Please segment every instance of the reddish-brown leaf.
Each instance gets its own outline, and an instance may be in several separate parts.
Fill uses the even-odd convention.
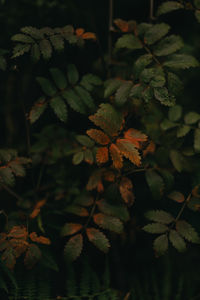
[[[103,175],[104,175],[104,179],[109,182],[114,182],[116,177],[114,172],[112,171],[106,170],[108,171],[105,171]]]
[[[119,185],[119,188],[121,196],[125,203],[130,206],[131,205],[133,204],[134,200],[134,196],[132,191],[133,187],[132,183],[130,179],[126,177],[123,177]]]
[[[77,28],[75,32],[77,36],[82,36],[85,31],[83,28]]]
[[[149,145],[144,149],[143,153],[143,157],[146,157],[148,153],[153,154],[155,151],[156,147],[154,142],[152,141],[150,141]]]
[[[134,146],[132,142],[128,139],[117,139],[117,143],[116,144],[122,154],[127,158],[133,163],[137,166],[140,166],[141,162],[141,158],[139,153],[137,149]]]
[[[6,266],[10,269],[12,270],[12,268],[13,270],[16,263],[16,258],[14,249],[12,247],[8,247],[3,253],[1,257],[2,261],[4,261]]]
[[[136,148],[140,148],[140,146],[139,142],[143,142],[147,140],[147,136],[139,131],[135,129],[131,128],[127,130],[124,134],[124,138],[129,140],[129,141],[133,143]]]
[[[12,238],[14,239],[10,239],[9,244],[10,242],[10,246],[14,249],[14,251],[16,258],[17,258],[26,251],[29,244],[28,243],[28,242],[22,239],[18,239]]]
[[[18,239],[22,239],[26,240],[28,235],[28,233],[25,227],[18,226],[14,226],[10,231],[8,235],[8,237],[10,237]]]
[[[89,129],[91,130],[87,130],[86,133],[94,140],[98,143],[102,145],[106,145],[110,142],[110,138],[102,131],[97,129]]]
[[[181,192],[177,191],[173,191],[168,195],[168,199],[169,198],[179,203],[181,203],[185,201],[185,197],[184,196]]]
[[[113,166],[117,169],[119,169],[123,167],[123,159],[119,149],[115,144],[111,144],[110,147],[110,154],[113,162]]]
[[[50,239],[42,236],[36,236],[38,235],[34,232],[33,232],[29,234],[30,239],[34,242],[40,243],[43,244],[50,245],[51,243]]]
[[[108,154],[108,148],[106,147],[101,147],[99,148],[98,149],[96,155],[96,159],[98,163],[106,163],[108,160],[109,159]]]
[[[86,32],[82,34],[82,38],[85,39],[91,39],[96,40],[96,35],[94,33],[90,32]]]
[[[28,250],[26,252],[24,260],[24,263],[27,268],[30,269],[34,266],[41,257],[41,252],[38,246],[34,244],[29,244]]]
[[[73,223],[66,223],[63,227],[61,231],[61,236],[74,235],[72,234],[76,233],[81,230],[83,226],[81,224]]]
[[[121,19],[117,19],[115,20],[114,21],[115,25],[123,32],[128,32],[129,30],[129,26],[128,22]]]
[[[34,210],[32,212],[29,217],[32,219],[35,219],[33,218],[37,217],[41,210],[40,208],[34,208]]]
[[[95,189],[96,189],[100,181],[101,183],[102,181],[102,170],[98,170],[94,171],[90,177],[88,182],[86,188],[88,191]]]

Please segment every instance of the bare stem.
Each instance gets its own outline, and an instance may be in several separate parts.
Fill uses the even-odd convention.
[[[153,16],[154,8],[154,0],[150,0],[150,8],[149,17],[152,22],[154,19],[154,14]]]

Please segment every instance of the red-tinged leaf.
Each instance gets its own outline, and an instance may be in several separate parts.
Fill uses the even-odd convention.
[[[113,166],[117,169],[121,169],[123,166],[123,159],[119,149],[115,144],[111,144],[109,150],[110,150],[110,154],[113,162]]]
[[[106,236],[102,232],[97,229],[93,228],[87,228],[86,230],[87,236],[90,242],[94,244],[97,248],[105,253],[107,253],[109,249],[110,245],[110,244]]]
[[[64,251],[65,256],[67,260],[72,261],[76,260],[80,255],[82,251],[83,245],[83,236],[80,234],[78,234],[70,238],[66,244]]]
[[[88,164],[93,164],[94,162],[94,157],[93,153],[90,149],[86,149],[84,152],[84,158],[85,162],[90,163]]]
[[[14,251],[16,258],[20,256],[27,250],[28,245],[29,245],[27,241],[21,239],[17,239],[13,238],[14,239],[10,239],[9,244],[10,242],[10,246],[14,249]]]
[[[40,250],[38,246],[34,244],[29,244],[28,250],[27,251],[25,255],[24,262],[25,266],[29,269],[31,269],[38,261],[41,257],[41,255],[42,255]]]
[[[47,199],[44,199],[40,200],[36,203],[35,208],[39,208],[43,207],[46,203]]]
[[[45,98],[41,97],[33,106],[31,109],[30,113],[29,114],[28,119],[29,119],[31,124],[32,124],[38,120],[43,113],[47,107],[47,102],[45,102]]]
[[[117,19],[115,20],[114,21],[115,25],[123,32],[128,32],[129,30],[129,26],[128,22],[121,19]]]
[[[109,159],[108,154],[108,148],[106,147],[101,147],[97,149],[96,158],[96,159],[98,163],[106,163],[108,160]]]
[[[85,39],[91,39],[96,40],[96,35],[94,33],[90,32],[86,32],[82,34],[82,38]]]
[[[105,229],[116,232],[117,233],[122,233],[123,231],[123,223],[120,221],[121,220],[112,216],[101,213],[96,213],[98,214],[93,215],[93,219],[96,224],[102,228]]]
[[[156,147],[154,142],[152,141],[150,141],[149,145],[144,149],[143,153],[143,157],[146,157],[148,153],[149,154],[153,154],[155,151]]]
[[[141,163],[141,159],[140,155],[138,151],[131,142],[127,139],[117,139],[117,143],[116,144],[122,154],[127,158],[134,164],[137,166],[139,166]]]
[[[181,203],[185,201],[185,198],[183,194],[178,191],[174,191],[172,192],[168,195],[168,199],[169,198],[179,203]]]
[[[104,191],[104,187],[102,183],[103,182],[99,182],[97,186],[97,190],[100,194],[101,193]]]
[[[86,208],[76,205],[71,205],[67,206],[64,210],[64,211],[78,216],[85,217],[89,215],[88,210]]]
[[[8,237],[10,237],[18,239],[22,239],[26,240],[28,235],[28,233],[25,227],[15,226],[10,230],[10,231],[8,235]]]
[[[6,249],[3,253],[1,257],[2,261],[4,261],[6,266],[10,269],[13,270],[16,263],[16,258],[14,249],[11,247],[10,247]]]
[[[39,214],[41,210],[40,208],[34,208],[34,211],[33,209],[32,213],[28,216],[32,219],[36,218]]]
[[[41,243],[41,244],[50,245],[51,243],[50,239],[43,236],[36,236],[38,235],[34,232],[33,232],[29,234],[30,239],[34,242]]]
[[[133,187],[131,180],[126,177],[123,177],[119,185],[119,188],[121,196],[125,203],[130,206],[133,204],[134,200],[134,196],[132,191]]]
[[[114,172],[112,171],[106,170],[108,171],[105,171],[103,175],[105,180],[109,182],[114,182],[116,177]]]
[[[75,31],[76,35],[78,36],[82,36],[85,31],[83,28],[77,28]]]
[[[61,236],[73,235],[74,234],[81,230],[83,226],[81,224],[71,223],[66,223],[63,227],[61,231]]]
[[[89,129],[91,130],[87,130],[86,132],[90,137],[91,138],[94,140],[98,143],[102,145],[106,145],[109,144],[110,140],[110,139],[103,131],[95,129]]]
[[[124,134],[124,138],[129,140],[129,141],[133,143],[136,148],[140,148],[140,146],[139,142],[143,142],[147,140],[147,136],[139,131],[135,129],[131,128],[127,130]]]
[[[86,187],[87,190],[90,191],[96,189],[100,181],[101,183],[102,179],[102,170],[97,170],[95,171],[94,171],[90,177]]]

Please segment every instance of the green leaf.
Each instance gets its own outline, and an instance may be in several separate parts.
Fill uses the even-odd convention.
[[[85,107],[80,98],[73,90],[70,89],[62,92],[62,96],[67,102],[70,107],[74,110],[80,113],[85,114],[86,112]]]
[[[181,125],[177,130],[177,136],[178,138],[183,137],[188,133],[189,133],[189,132],[191,129],[191,127],[187,125]]]
[[[144,39],[147,44],[151,45],[158,41],[159,40],[167,34],[170,28],[169,24],[161,23],[160,24],[156,24],[152,26],[149,30],[147,30],[144,36]]]
[[[29,114],[29,119],[31,124],[32,124],[37,121],[44,112],[47,107],[47,102],[45,102],[45,98],[41,97],[34,105],[31,109],[30,113]]]
[[[153,51],[156,56],[166,56],[171,54],[181,49],[183,46],[184,45],[182,40],[181,37],[174,35],[170,35],[162,40],[155,46]]]
[[[181,118],[182,114],[182,107],[179,105],[175,105],[169,109],[168,113],[168,117],[170,121],[175,122],[179,120]]]
[[[74,165],[76,165],[80,164],[83,160],[84,156],[84,152],[82,151],[80,152],[78,152],[74,154],[73,159],[72,161]]]
[[[123,223],[118,218],[101,213],[98,213],[94,215],[93,216],[94,223],[95,223],[102,228],[105,229],[116,232],[117,233],[122,233],[123,231]]]
[[[25,43],[33,43],[35,42],[34,39],[33,40],[30,36],[22,34],[17,34],[11,37],[12,42],[13,41]]]
[[[151,54],[147,54],[140,56],[136,61],[134,64],[133,70],[133,74],[136,79],[138,78],[140,74],[144,69],[147,65],[148,66],[151,62],[152,64],[153,58]]]
[[[84,151],[84,158],[85,162],[90,163],[88,164],[93,164],[95,159],[94,158],[95,156],[92,151],[93,150],[87,149]]]
[[[115,92],[116,92],[119,87],[123,84],[123,81],[116,79],[110,79],[105,82],[105,86],[104,97],[106,98],[110,96]]]
[[[184,240],[179,234],[176,230],[170,230],[169,235],[169,239],[173,246],[180,252],[184,252],[186,249],[186,244]]]
[[[198,22],[200,23],[200,10],[195,10],[195,16]]]
[[[42,39],[44,40],[41,40],[39,44],[40,50],[44,59],[47,60],[51,58],[52,54],[52,47],[50,43],[47,39]]]
[[[173,106],[175,104],[175,100],[174,96],[171,95],[170,96],[166,87],[161,87],[159,88],[155,88],[154,90],[154,94],[155,98],[163,104],[163,105],[168,106]]]
[[[195,112],[191,112],[187,113],[184,117],[184,120],[185,124],[189,125],[197,123],[200,119],[200,114],[199,114]]]
[[[13,186],[15,183],[15,179],[11,169],[8,167],[4,167],[6,168],[0,168],[0,181],[6,184],[7,185]]]
[[[20,56],[27,52],[29,52],[30,48],[31,50],[31,45],[27,44],[18,44],[14,47],[13,52],[13,54],[11,58],[12,58],[12,59]]]
[[[43,77],[37,77],[36,80],[39,84],[44,93],[49,96],[52,97],[57,93],[57,90],[56,89],[51,82],[47,79]]]
[[[170,153],[170,158],[175,169],[179,172],[181,172],[183,169],[183,158],[181,154],[179,154],[181,153],[175,150],[171,150]]]
[[[62,227],[60,235],[63,237],[64,236],[72,235],[76,233],[81,230],[83,226],[81,224],[73,223],[67,223]]]
[[[164,129],[164,131],[178,126],[178,124],[170,121],[168,119],[164,119],[161,123],[160,126],[163,131]]]
[[[64,254],[67,261],[73,261],[77,259],[80,255],[82,251],[83,245],[83,236],[81,234],[77,234],[69,239],[65,246],[64,250]]]
[[[59,35],[53,35],[49,37],[51,42],[53,46],[56,51],[60,51],[64,50],[64,39]]]
[[[67,118],[67,109],[66,105],[64,101],[60,96],[57,96],[53,98],[50,101],[50,105],[57,116],[61,121],[66,122]]]
[[[159,223],[150,223],[152,224],[148,224],[143,227],[143,230],[149,233],[156,234],[163,233],[168,231],[168,227],[166,225]]]
[[[56,85],[59,89],[65,89],[67,85],[67,81],[65,77],[65,76],[62,71],[57,68],[51,68],[50,71],[52,77]]]
[[[76,92],[80,97],[85,105],[89,108],[93,110],[95,109],[95,106],[94,101],[89,92],[80,86],[76,86],[75,89]]]
[[[151,191],[152,195],[154,199],[161,199],[162,195],[163,195],[164,183],[162,178],[159,174],[152,170],[149,170],[145,172],[145,176],[149,187]]]
[[[195,243],[200,243],[200,239],[198,234],[194,228],[189,223],[184,220],[179,220],[176,224],[176,229],[179,234],[183,237],[190,242]]]
[[[33,61],[34,62],[40,61],[39,60],[41,55],[39,46],[37,46],[39,45],[35,43],[32,47],[31,50],[31,57]]]
[[[185,198],[183,194],[178,191],[173,191],[168,195],[168,199],[169,198],[179,203],[181,203],[185,201]]]
[[[178,95],[182,92],[183,88],[183,84],[182,82],[176,74],[169,72],[168,72],[167,76],[168,88],[169,92],[173,95],[177,96]]]
[[[194,4],[196,8],[200,9],[200,0],[194,0]]]
[[[143,48],[142,44],[138,38],[132,34],[124,34],[123,36],[118,39],[115,45],[116,48],[126,48],[132,50],[139,49]]]
[[[79,216],[84,217],[88,216],[89,214],[87,209],[86,208],[79,205],[75,205],[71,204],[73,205],[68,205],[65,209],[64,207],[64,212],[65,212]]]
[[[90,242],[94,244],[99,250],[105,253],[107,253],[109,249],[110,245],[110,244],[107,238],[100,230],[93,228],[87,228],[86,230],[87,236]]]
[[[200,129],[198,128],[194,130],[194,148],[195,152],[200,153]]]
[[[14,174],[16,175],[14,176],[24,177],[26,172],[25,173],[25,169],[18,161],[14,160],[15,161],[11,161],[9,164],[9,166]]]
[[[117,91],[115,95],[115,101],[116,105],[120,107],[124,105],[128,99],[130,92],[131,89],[133,85],[133,83],[129,81],[125,82],[123,82],[121,86],[117,89]]]
[[[28,26],[21,28],[20,31],[26,34],[31,36],[33,38],[39,40],[43,38],[44,36],[44,35],[41,30],[38,29],[34,27]]]
[[[163,255],[168,249],[168,238],[166,234],[164,234],[160,236],[155,239],[154,242],[153,247],[155,251],[158,256]]]
[[[102,84],[102,80],[97,76],[92,74],[87,74],[83,76],[80,82],[80,86],[81,85],[86,89],[89,91],[92,91],[94,87],[94,86],[98,86]]]
[[[78,135],[77,137],[76,135],[76,140],[82,145],[88,147],[93,147],[95,144],[95,142],[87,136],[85,135]]]
[[[69,64],[67,67],[67,74],[69,82],[71,85],[75,85],[78,82],[79,78],[79,74],[77,69],[75,65],[73,64]]]
[[[113,216],[118,218],[125,222],[126,221],[128,221],[130,217],[129,214],[127,207],[123,205],[113,205],[104,200],[101,200],[97,202],[98,207],[100,211],[101,212],[105,214]]]
[[[163,14],[170,13],[168,12],[174,11],[179,9],[183,9],[184,7],[180,2],[174,1],[167,1],[163,3],[159,6],[159,7],[157,11],[157,16],[159,16]]]
[[[162,223],[164,224],[168,224],[174,221],[174,217],[170,214],[169,213],[162,210],[152,210],[145,213],[145,217],[150,220],[156,222]]]
[[[164,61],[163,66],[174,69],[187,69],[191,67],[197,67],[199,66],[199,62],[193,56],[185,54],[173,54],[175,55],[171,55],[171,57],[167,60]]]

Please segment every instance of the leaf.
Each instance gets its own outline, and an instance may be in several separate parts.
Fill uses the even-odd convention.
[[[87,236],[90,242],[94,244],[99,250],[105,253],[107,253],[109,250],[110,244],[107,238],[100,230],[93,228],[87,228],[86,231]]]
[[[136,61],[134,64],[133,70],[133,74],[136,79],[138,78],[140,74],[145,68],[147,66],[152,63],[153,59],[152,55],[150,54],[144,54],[146,55],[141,55]]]
[[[40,250],[37,245],[33,244],[29,244],[28,250],[27,251],[25,255],[24,262],[25,266],[29,269],[31,269],[37,262],[41,257],[41,255],[42,255]]]
[[[133,85],[132,81],[125,81],[127,82],[123,82],[117,90],[115,96],[115,101],[116,105],[120,107],[124,105],[128,99],[130,92],[131,89]]]
[[[52,35],[49,37],[51,42],[53,46],[56,51],[60,51],[64,50],[64,41],[62,37],[63,36],[57,35]]]
[[[185,201],[185,198],[183,194],[178,191],[174,191],[172,192],[168,195],[168,199],[169,198],[179,203],[181,203]]]
[[[190,242],[195,243],[200,243],[200,239],[198,234],[194,228],[187,222],[183,220],[178,220],[176,224],[176,229],[179,234],[183,237]]]
[[[198,22],[200,23],[200,10],[195,10],[195,16]]]
[[[168,89],[171,94],[176,96],[180,94],[181,91],[182,93],[183,88],[183,84],[182,82],[176,74],[169,72],[167,74]]]
[[[65,258],[70,261],[74,261],[75,260],[79,257],[82,251],[83,245],[83,236],[81,234],[77,234],[69,239],[65,246],[64,251]]]
[[[30,36],[23,34],[16,34],[10,38],[12,39],[10,40],[23,43],[29,43],[31,44],[35,42],[34,39],[33,40]]]
[[[144,39],[147,44],[151,45],[158,41],[159,40],[167,34],[170,28],[169,24],[161,23],[160,24],[156,24],[151,27],[151,28],[147,30],[144,36]]]
[[[194,124],[200,120],[200,114],[199,114],[195,112],[191,112],[187,113],[184,117],[185,124],[189,125]]]
[[[101,147],[97,149],[96,158],[97,162],[100,163],[105,163],[107,162],[109,158],[108,153],[108,148],[106,147]]]
[[[6,249],[3,253],[1,257],[1,259],[5,264],[5,266],[9,269],[13,270],[16,263],[16,259],[14,249],[10,247]]]
[[[86,89],[89,91],[92,91],[94,88],[94,86],[98,86],[102,84],[102,80],[97,76],[92,74],[87,74],[83,76],[80,82],[80,86],[81,85]]]
[[[41,30],[38,29],[34,27],[31,26],[28,26],[21,28],[20,31],[26,34],[31,36],[33,38],[39,40],[43,38],[44,36],[44,35]]]
[[[171,54],[181,49],[183,46],[184,45],[182,40],[181,37],[174,35],[170,35],[159,42],[155,47],[153,51],[156,56],[166,56]]]
[[[24,177],[26,172],[25,173],[25,168],[21,165],[19,161],[15,160],[10,162],[9,161],[9,166],[14,174],[16,175],[14,176]]]
[[[171,150],[170,153],[170,158],[175,169],[179,172],[181,172],[183,169],[183,158],[181,154],[177,151],[175,150]]]
[[[164,187],[164,182],[162,178],[158,173],[153,170],[147,170],[145,173],[146,180],[151,191],[153,198],[158,200],[162,198]]]
[[[154,242],[153,247],[155,251],[158,256],[163,255],[168,249],[168,238],[166,234],[164,234],[160,236],[155,239]]]
[[[11,58],[12,58],[12,59],[20,56],[27,52],[29,52],[30,48],[31,50],[31,45],[27,44],[18,44],[14,47],[13,52],[13,54]]]
[[[83,217],[87,217],[89,214],[87,209],[78,205],[69,205],[65,208],[64,209],[65,212],[73,214],[79,216]]]
[[[175,98],[172,96],[170,96],[166,87],[159,87],[154,89],[154,95],[157,100],[161,102],[161,104],[165,105],[166,106],[173,106],[175,103]]]
[[[52,47],[50,43],[47,39],[42,39],[44,40],[41,40],[39,44],[40,50],[44,59],[47,60],[51,58],[52,54]]]
[[[84,152],[84,158],[85,162],[90,163],[88,164],[93,164],[94,162],[94,157],[93,153],[90,149],[86,149]]]
[[[140,148],[140,146],[139,142],[145,142],[147,140],[147,136],[138,130],[131,128],[127,130],[124,134],[124,138],[129,140],[132,144],[133,143],[136,148]]]
[[[198,128],[194,130],[194,148],[195,152],[200,153],[200,129]]]
[[[15,183],[15,179],[11,169],[8,167],[0,167],[0,181],[5,183],[7,185],[13,186]]]
[[[180,105],[176,105],[172,107],[171,107],[168,112],[168,117],[170,121],[175,122],[179,120],[181,118],[182,114],[182,107]]]
[[[67,74],[69,82],[71,85],[75,85],[78,81],[79,80],[79,76],[78,71],[75,65],[73,64],[69,64],[67,68]]]
[[[26,240],[28,235],[28,233],[25,227],[17,226],[13,226],[8,235],[6,236],[10,238],[22,239]]]
[[[80,113],[85,114],[86,112],[85,107],[80,98],[73,90],[70,89],[68,90],[63,91],[61,95],[62,95],[62,96],[67,102],[70,107],[74,110]]]
[[[91,130],[87,130],[86,133],[94,140],[98,143],[102,145],[106,145],[110,142],[110,138],[103,132],[101,130],[93,129],[89,129]]]
[[[183,137],[188,133],[190,132],[191,128],[190,126],[186,125],[181,125],[177,130],[177,136],[178,138]]]
[[[110,96],[115,92],[116,92],[119,87],[123,84],[123,81],[118,79],[110,79],[106,81],[105,84],[104,98],[106,98]]]
[[[59,96],[57,96],[53,98],[50,101],[50,105],[54,112],[56,114],[60,121],[66,122],[67,118],[67,108],[65,103],[61,97]]]
[[[30,239],[34,242],[40,243],[46,245],[50,245],[51,243],[50,239],[43,236],[36,236],[38,235],[34,232],[33,232],[29,234]]]
[[[121,169],[123,166],[123,161],[122,154],[121,154],[119,149],[116,145],[112,143],[110,146],[109,150],[110,152],[111,157],[113,162],[113,166],[117,169]]]
[[[76,92],[80,97],[85,105],[89,108],[93,110],[95,109],[95,106],[94,101],[89,92],[80,86],[76,86],[74,90],[76,91]]]
[[[164,119],[160,124],[161,129],[165,131],[178,126],[178,124],[170,121],[168,119]]]
[[[57,68],[51,68],[50,71],[52,77],[57,87],[62,90],[63,89],[65,89],[67,85],[67,81],[63,72]]]
[[[95,170],[89,178],[89,180],[86,187],[87,190],[90,191],[97,188],[99,183],[102,181],[102,170],[96,170],[96,172]]]
[[[72,161],[74,165],[76,165],[80,164],[83,160],[84,156],[84,152],[82,151],[78,152],[73,155],[73,157]]]
[[[95,145],[94,141],[89,138],[88,136],[84,135],[78,135],[77,134],[76,139],[81,145],[88,147],[93,147]]]
[[[35,62],[39,61],[41,55],[39,45],[35,43],[35,44],[32,45],[31,50],[31,57],[34,63]]]
[[[199,66],[199,62],[193,56],[185,54],[173,54],[175,55],[171,55],[171,57],[167,60],[164,61],[163,66],[174,69],[187,69],[191,67],[197,67]]]
[[[29,114],[29,119],[31,124],[32,124],[37,121],[44,112],[47,107],[47,103],[45,102],[45,98],[43,97],[41,97],[34,105],[31,109],[31,110]]]
[[[180,2],[174,1],[167,1],[163,3],[159,6],[159,7],[157,11],[157,16],[159,16],[163,14],[168,13],[172,11],[178,10],[179,9],[183,9],[184,7]]]
[[[184,240],[178,233],[176,230],[170,230],[169,235],[169,239],[172,244],[179,252],[183,252],[186,251],[186,244]]]
[[[138,38],[132,34],[124,34],[123,36],[118,39],[115,45],[115,47],[120,49],[121,48],[126,48],[132,50],[140,49],[143,48],[142,44]]]
[[[134,197],[132,189],[133,189],[133,187],[132,183],[130,179],[126,177],[123,177],[119,185],[119,188],[121,196],[125,203],[130,206],[132,205],[134,201]]]
[[[148,224],[143,227],[143,230],[149,233],[156,234],[163,233],[168,231],[168,227],[166,225],[159,223],[150,223],[152,224]]]
[[[139,166],[141,163],[141,159],[140,155],[138,151],[132,143],[127,139],[117,139],[117,143],[116,144],[120,151],[123,155],[124,156],[130,160],[131,162],[137,166]]]
[[[40,86],[43,92],[47,95],[51,97],[53,97],[57,92],[56,88],[53,85],[49,80],[43,77],[37,77],[36,80]]]
[[[123,226],[122,222],[118,218],[104,214],[100,213],[98,213],[93,215],[93,219],[96,224],[102,228],[105,229],[116,232],[117,233],[122,233],[123,231]]]
[[[60,235],[63,237],[64,236],[72,235],[76,233],[81,230],[83,226],[81,224],[71,223],[67,223],[62,227]]]
[[[112,204],[107,201],[103,199],[97,202],[98,209],[102,212],[102,213],[116,217],[125,222],[129,220],[130,216],[129,217],[129,212],[126,206],[124,205],[116,204]]]
[[[162,223],[165,224],[169,224],[173,222],[174,221],[174,217],[169,213],[165,211],[161,210],[152,210],[145,213],[145,217],[150,220],[156,222]]]
[[[128,32],[129,30],[129,26],[128,22],[121,19],[116,19],[115,18],[114,23],[122,32]]]

